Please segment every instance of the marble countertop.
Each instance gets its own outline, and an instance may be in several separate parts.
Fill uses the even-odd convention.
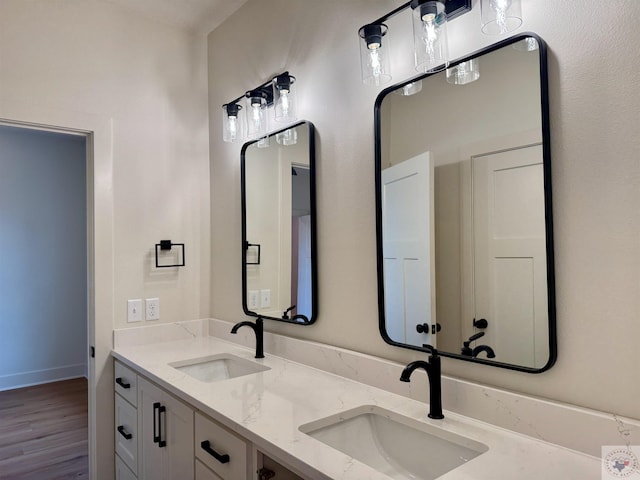
[[[592,480],[600,479],[600,460],[583,454],[546,443],[449,412],[444,404],[445,420],[432,420],[427,417],[428,406],[424,403],[268,354],[265,359],[253,359],[254,351],[214,337],[206,337],[134,346],[122,346],[114,349],[113,356],[191,405],[254,443],[260,450],[297,470],[309,479],[364,480],[390,480],[387,476],[299,431],[299,426],[364,405],[373,405],[488,445],[490,450],[442,476],[440,480],[540,480]],[[227,353],[270,367],[267,371],[211,383],[202,382],[170,366],[173,362]],[[423,387],[427,389],[426,374]]]

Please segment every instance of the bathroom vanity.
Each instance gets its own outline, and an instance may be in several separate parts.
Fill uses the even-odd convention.
[[[116,418],[114,432],[118,479],[171,478],[262,480],[259,471],[265,467],[276,473],[275,479],[373,479],[408,478],[401,467],[416,468],[411,459],[427,459],[436,469],[430,472],[420,469],[421,479],[535,479],[600,479],[600,463],[593,457],[498,428],[448,411],[445,400],[443,420],[427,419],[428,406],[422,402],[271,354],[274,344],[280,342],[280,350],[287,350],[285,337],[268,334],[265,344],[266,359],[255,359],[253,349],[210,335],[207,327],[200,328],[167,326],[183,333],[173,337],[150,335],[145,328],[130,330],[138,339],[156,337],[157,344],[134,340],[117,341],[114,349]],[[393,458],[401,465],[377,464],[372,445],[381,442],[386,449],[399,444],[409,458]],[[451,447],[462,448],[463,462],[447,472],[441,461]],[[386,374],[389,369],[399,378],[402,366],[387,362],[379,368]],[[410,388],[427,391],[426,376],[424,380],[416,378]],[[359,441],[340,442],[337,438],[352,436],[355,431]],[[304,342],[306,350],[330,347]],[[238,334],[238,341],[251,343],[249,332],[244,337]],[[218,322],[228,333],[232,324]],[[350,444],[362,447],[351,451]],[[439,454],[434,454],[436,448],[445,449]],[[347,352],[333,352],[340,357]],[[425,443],[434,440],[436,446]]]

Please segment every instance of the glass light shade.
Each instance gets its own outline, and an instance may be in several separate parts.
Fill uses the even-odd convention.
[[[297,132],[295,128],[292,128],[279,133],[275,135],[277,143],[285,146],[294,145],[297,143]]]
[[[423,72],[430,72],[443,70],[448,66],[449,60],[448,53],[447,22],[444,1],[427,1],[415,0],[411,3],[413,22],[415,61],[416,70]]]
[[[256,144],[257,148],[266,148],[270,146],[270,138],[268,135],[258,140],[258,142]]]
[[[285,73],[275,77],[272,82],[273,88],[275,120],[279,122],[291,122],[297,120],[296,109],[295,77]]]
[[[247,137],[251,139],[256,139],[265,136],[268,130],[267,102],[264,96],[253,93],[248,94],[247,101],[246,112],[247,122]]]
[[[529,52],[538,50],[538,43],[536,39],[532,37],[528,37],[512,45],[515,50]]]
[[[481,29],[484,34],[495,35],[506,34],[516,29],[522,25],[521,0],[481,0],[480,6],[481,8]]]
[[[448,83],[456,85],[464,85],[478,80],[480,76],[479,65],[478,59],[471,59],[471,60],[463,62],[446,70],[446,79]]]
[[[383,24],[371,24],[363,26],[359,31],[359,35],[362,40],[360,45],[362,81],[368,85],[379,86],[387,83],[391,81],[388,40],[383,38],[386,34],[388,30],[387,26]]]
[[[397,94],[403,96],[409,96],[418,93],[422,90],[422,80],[417,80],[419,81],[409,83],[398,89],[393,92]]]
[[[242,106],[234,103],[235,104],[229,104],[223,105],[223,141],[231,143],[232,142],[241,142],[244,138],[244,118]]]

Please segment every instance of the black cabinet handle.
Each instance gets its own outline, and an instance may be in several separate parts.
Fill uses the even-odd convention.
[[[158,443],[160,447],[165,445],[160,445],[162,442],[161,437],[162,433],[161,428],[161,419],[160,414],[164,409],[158,401],[153,404],[153,443]]]
[[[164,435],[163,434],[163,427],[162,414],[164,414],[165,420],[166,422],[166,407],[164,406],[160,406],[158,410],[158,417],[159,435],[159,439],[158,446],[161,448],[166,446],[166,441],[162,439],[163,435],[166,439],[166,431]]]
[[[119,426],[118,425],[117,430],[126,440],[130,440],[132,438],[132,434],[130,433],[126,433],[124,426]]]
[[[118,385],[125,389],[129,389],[130,388],[130,384],[129,383],[125,383],[121,377],[119,377],[115,380]]]
[[[211,446],[209,440],[201,441],[201,448],[221,463],[224,464],[230,462],[230,456],[227,454],[220,454],[215,451]]]

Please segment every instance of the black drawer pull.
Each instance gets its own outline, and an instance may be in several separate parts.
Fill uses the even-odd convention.
[[[166,407],[161,405],[158,401],[153,404],[153,443],[157,443],[159,448],[162,448],[166,446],[166,441],[162,439],[163,433],[162,414],[165,413],[165,421],[166,419]],[[155,422],[157,417],[157,423]]]
[[[121,377],[119,377],[115,380],[118,385],[125,389],[129,389],[130,388],[130,384],[129,383],[125,383]]]
[[[132,434],[130,433],[126,433],[124,426],[119,426],[118,425],[117,430],[126,440],[130,440],[132,438]]]
[[[230,456],[227,454],[220,454],[211,448],[210,442],[207,440],[201,442],[201,448],[221,463],[224,464],[230,462]]]

